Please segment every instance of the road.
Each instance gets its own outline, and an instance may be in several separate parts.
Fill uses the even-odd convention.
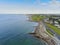
[[[54,31],[54,30],[48,27],[44,21],[43,22],[47,30],[50,30],[53,34],[54,35],[52,39],[55,41],[56,45],[60,45],[60,35],[59,35],[55,32]]]

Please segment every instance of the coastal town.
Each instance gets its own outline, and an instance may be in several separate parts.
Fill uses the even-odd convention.
[[[32,34],[36,37],[43,40],[49,45],[60,45],[60,16],[58,15],[52,14],[54,15],[50,14],[32,14],[34,15],[29,15],[29,21],[35,22],[38,23],[38,24],[35,29],[33,33]]]

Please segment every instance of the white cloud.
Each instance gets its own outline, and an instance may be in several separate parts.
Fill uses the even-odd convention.
[[[30,6],[32,7],[25,6],[27,7],[22,6],[21,8],[18,4],[18,6],[16,5],[17,6],[13,5],[8,5],[10,6],[6,5],[4,7],[4,3],[3,5],[0,5],[0,11],[1,15],[3,12],[4,14],[8,13],[9,15],[9,13],[14,14],[35,14],[33,13],[38,14],[42,13],[45,14],[51,13],[54,14],[60,14],[60,2],[58,1],[51,1],[47,3],[40,3],[36,2],[39,4],[35,4],[39,6],[38,7],[34,5]]]

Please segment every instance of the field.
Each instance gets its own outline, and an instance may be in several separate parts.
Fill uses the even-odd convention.
[[[59,35],[60,35],[60,29],[55,26],[51,24],[47,23],[47,26],[52,29]]]
[[[45,16],[39,15],[33,15],[31,16],[32,20],[37,22],[42,20],[46,17]]]

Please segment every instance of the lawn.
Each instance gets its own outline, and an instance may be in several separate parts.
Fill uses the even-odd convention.
[[[47,32],[53,36],[53,34],[50,30],[46,30]]]
[[[55,26],[51,24],[47,23],[47,26],[54,30],[59,36],[60,34],[60,29]]]
[[[37,22],[44,19],[45,17],[46,16],[38,15],[32,15],[31,18],[32,16],[32,20]]]

